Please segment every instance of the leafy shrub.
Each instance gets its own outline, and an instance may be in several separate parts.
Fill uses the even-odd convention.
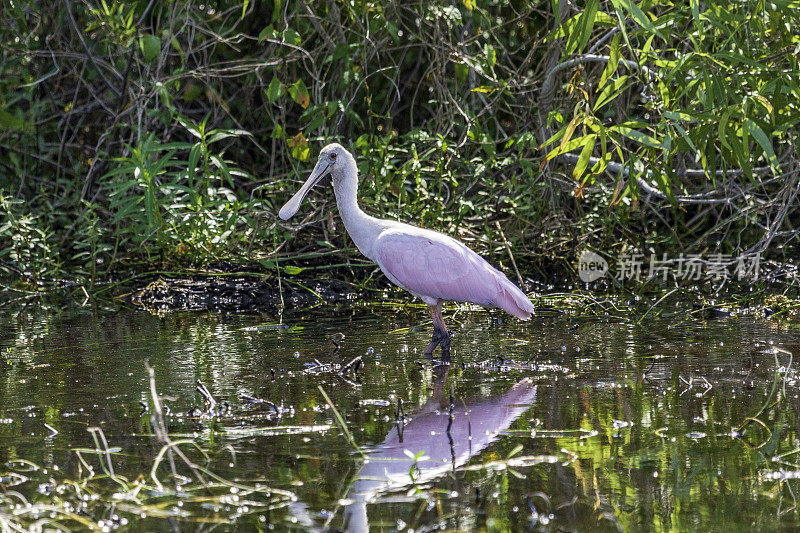
[[[634,2],[590,0],[579,10],[564,1],[539,3],[489,0],[414,2],[191,2],[87,0],[78,3],[14,0],[0,17],[0,187],[25,203],[10,208],[41,230],[55,260],[48,266],[94,277],[97,269],[163,264],[174,266],[205,265],[221,259],[245,262],[298,250],[348,247],[340,226],[327,220],[332,195],[312,196],[304,231],[289,233],[275,212],[294,190],[321,145],[335,139],[354,149],[362,176],[361,194],[366,208],[376,214],[433,227],[461,237],[499,262],[509,260],[501,231],[527,272],[546,262],[569,260],[585,245],[610,254],[626,246],[648,251],[715,248],[765,250],[778,258],[790,257],[797,245],[799,183],[796,153],[800,72],[797,65],[799,2]],[[2,249],[14,248],[9,228]]]

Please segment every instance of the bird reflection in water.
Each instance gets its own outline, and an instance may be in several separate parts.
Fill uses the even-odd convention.
[[[442,365],[435,368],[434,390],[431,399],[411,415],[404,424],[401,419],[381,444],[364,450],[367,457],[347,496],[348,503],[344,512],[344,530],[356,532],[369,531],[367,504],[377,500],[381,495],[406,489],[413,484],[423,484],[434,480],[462,466],[499,437],[536,399],[536,386],[527,378],[515,384],[505,394],[467,402],[455,401],[444,389],[449,366]],[[419,456],[422,451],[424,458]]]

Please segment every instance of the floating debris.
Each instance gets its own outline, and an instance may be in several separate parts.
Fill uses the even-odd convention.
[[[363,399],[359,401],[359,405],[365,406],[369,405],[380,406],[388,406],[392,404],[389,400],[377,399]]]

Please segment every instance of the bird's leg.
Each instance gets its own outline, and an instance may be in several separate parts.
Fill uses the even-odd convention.
[[[436,305],[429,305],[431,315],[434,328],[434,331],[431,342],[426,349],[424,355],[427,357],[432,357],[434,349],[440,344],[442,348],[442,362],[449,362],[450,358],[450,334],[445,325],[442,315],[442,303],[438,301]]]

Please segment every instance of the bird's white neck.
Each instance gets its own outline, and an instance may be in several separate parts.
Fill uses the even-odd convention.
[[[356,163],[353,157],[347,152],[347,161],[341,168],[334,171],[332,178],[335,195],[339,212],[348,233],[361,253],[374,261],[373,246],[374,242],[380,233],[386,226],[384,222],[363,212],[358,204],[357,198],[358,186],[358,175]]]

